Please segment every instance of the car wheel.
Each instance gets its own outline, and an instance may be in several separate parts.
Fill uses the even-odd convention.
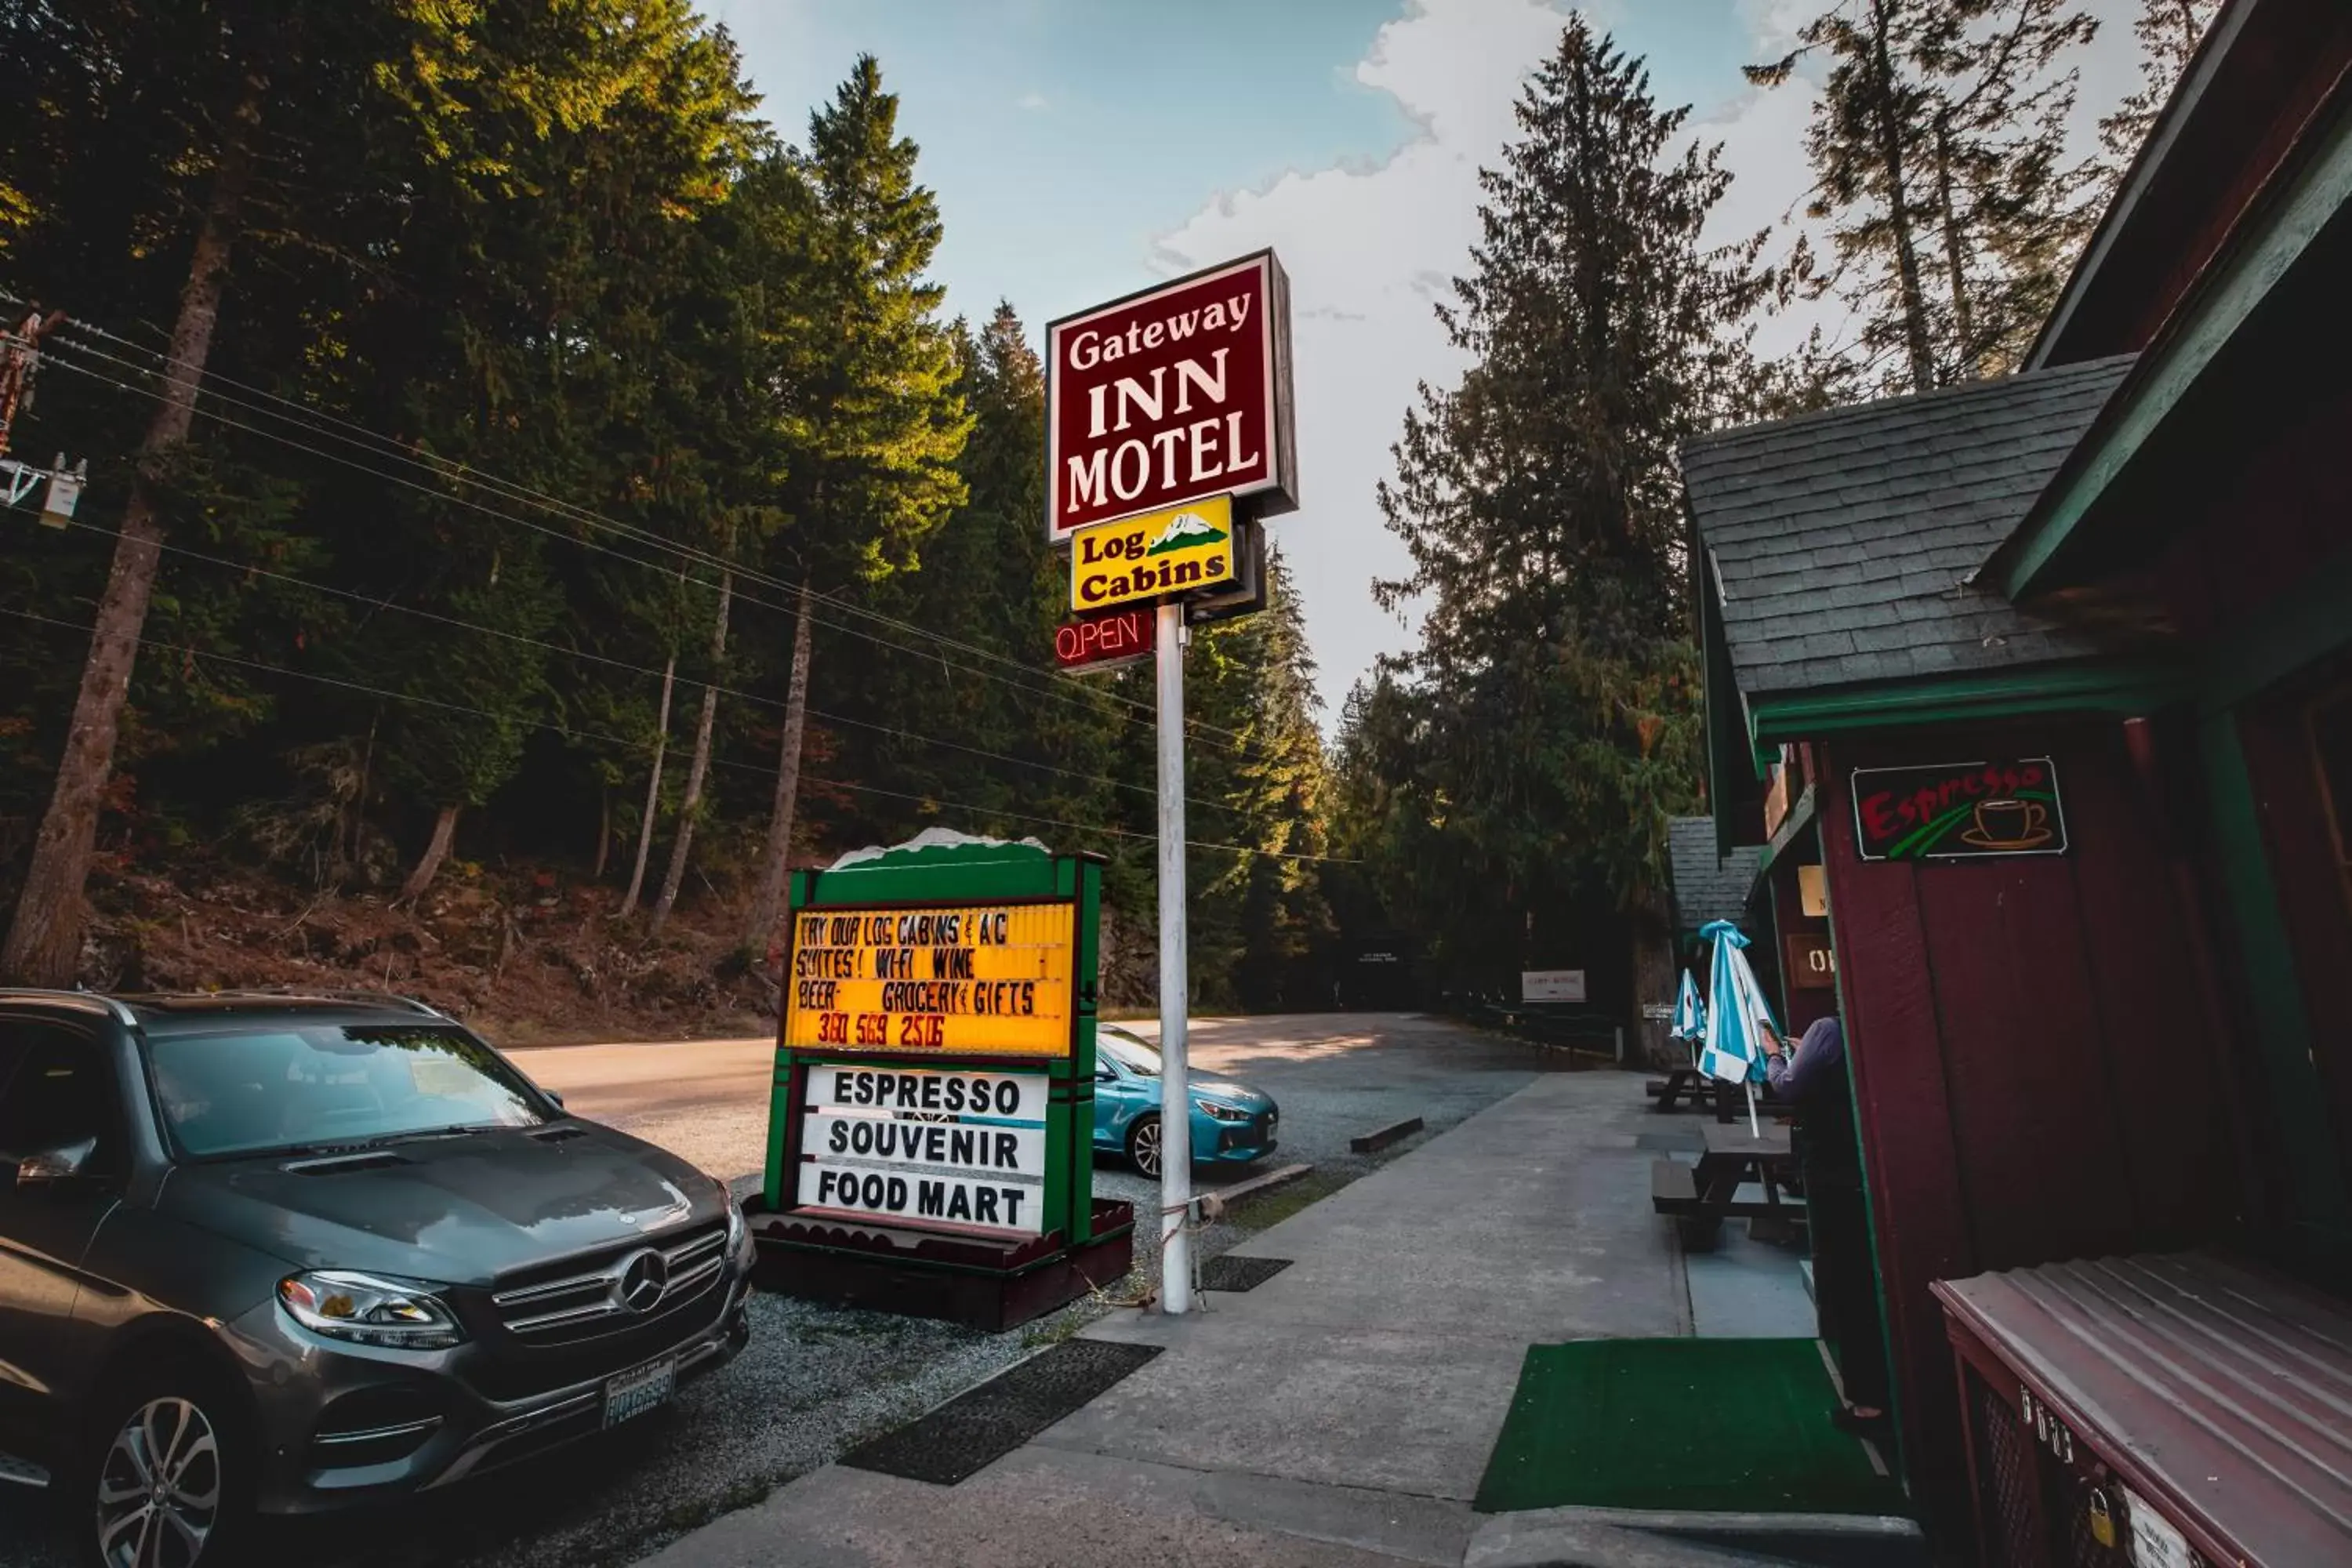
[[[1127,1151],[1130,1161],[1143,1176],[1157,1179],[1161,1172],[1162,1138],[1160,1118],[1156,1114],[1139,1117],[1131,1127],[1127,1139]]]
[[[211,1378],[167,1371],[124,1382],[100,1405],[79,1475],[82,1513],[79,1531],[85,1559],[104,1568],[188,1568],[228,1563],[247,1517],[251,1489],[250,1449],[240,1441],[233,1405]]]

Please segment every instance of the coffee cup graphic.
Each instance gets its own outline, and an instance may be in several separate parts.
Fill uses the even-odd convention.
[[[2054,835],[2048,826],[2048,809],[2040,803],[2003,796],[1980,802],[1974,807],[1972,826],[1960,835],[1963,841],[1979,848],[2001,850],[2023,850],[2037,847],[2050,841]]]

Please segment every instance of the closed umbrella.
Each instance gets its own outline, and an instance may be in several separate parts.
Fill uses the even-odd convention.
[[[1698,935],[1715,943],[1706,1015],[1705,1045],[1698,1062],[1702,1071],[1721,1081],[1742,1083],[1746,1088],[1752,1135],[1760,1136],[1755,1108],[1754,1083],[1764,1076],[1763,1030],[1778,1028],[1744,952],[1750,942],[1732,922],[1717,921],[1704,927]]]
[[[1706,1031],[1706,1015],[1691,972],[1686,967],[1682,973],[1679,991],[1669,1029],[1670,1037],[1691,1044],[1696,1062],[1698,1045]]]

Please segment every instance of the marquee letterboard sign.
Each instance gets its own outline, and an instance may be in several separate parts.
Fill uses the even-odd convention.
[[[792,1048],[835,1047],[889,1054],[1067,1057],[1072,1047],[1071,980],[1075,908],[1068,902],[976,904],[961,902],[867,909],[805,910],[793,915],[793,973],[782,1043]]]
[[[1095,1234],[1090,1158],[1100,858],[932,829],[905,846],[857,852],[822,870],[793,873],[787,986],[780,1027],[762,1204],[781,1215],[886,1228],[1086,1245]]]
[[[1057,544],[1087,525],[1224,495],[1259,497],[1250,510],[1261,518],[1296,509],[1287,279],[1271,251],[1264,251],[1053,322],[1047,329],[1048,535]]]
[[[1864,860],[1976,858],[2065,853],[2069,842],[2054,761],[2045,756],[2002,761],[1853,770],[1852,782],[1858,853]]]

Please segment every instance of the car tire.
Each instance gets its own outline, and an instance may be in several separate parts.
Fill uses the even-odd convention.
[[[93,1405],[61,1501],[82,1562],[97,1568],[228,1568],[240,1560],[251,1520],[256,1458],[242,1407],[224,1379],[192,1361],[175,1359],[151,1363],[112,1381]]]
[[[1126,1140],[1127,1157],[1139,1173],[1148,1178],[1158,1179],[1161,1172],[1162,1138],[1160,1115],[1153,1113],[1138,1117],[1131,1125]]]

